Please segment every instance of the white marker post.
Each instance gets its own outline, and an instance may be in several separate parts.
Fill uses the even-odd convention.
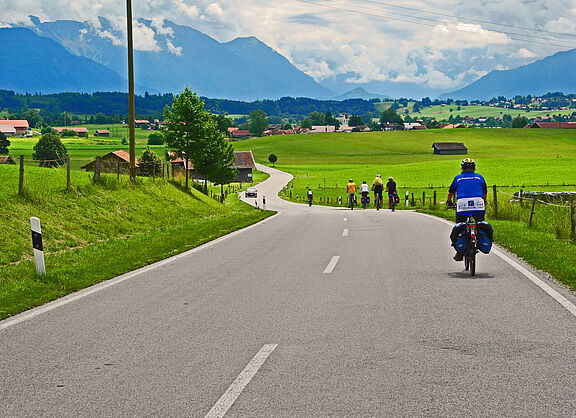
[[[34,256],[36,268],[37,275],[46,275],[46,271],[44,259],[43,245],[42,243],[41,226],[39,218],[31,217],[30,221],[32,233],[32,239]]]

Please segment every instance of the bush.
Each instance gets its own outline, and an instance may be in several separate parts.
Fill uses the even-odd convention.
[[[152,151],[147,147],[139,159],[139,171],[141,176],[156,176],[160,173],[161,169],[162,162],[159,156]]]
[[[155,132],[149,135],[148,141],[148,145],[163,145],[164,143],[164,136],[161,134],[163,133]]]
[[[75,130],[69,129],[63,129],[60,135],[63,137],[73,137],[78,136],[78,134]]]
[[[5,155],[9,153],[8,147],[10,146],[10,141],[8,140],[3,132],[0,132],[0,155]]]
[[[60,140],[59,136],[52,133],[48,133],[41,136],[39,140],[34,147],[33,159],[39,160],[39,165],[45,167],[56,167],[65,163],[65,158],[67,155],[67,150]]]

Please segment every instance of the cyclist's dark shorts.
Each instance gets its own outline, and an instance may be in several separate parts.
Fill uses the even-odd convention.
[[[485,213],[481,214],[473,215],[472,216],[476,221],[477,222],[483,222],[485,219]],[[456,223],[464,222],[467,220],[467,216],[465,215],[456,215]]]
[[[361,193],[363,197],[365,197],[369,195],[369,192],[363,192]]]

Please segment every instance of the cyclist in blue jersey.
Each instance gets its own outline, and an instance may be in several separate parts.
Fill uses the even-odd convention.
[[[456,223],[465,222],[468,216],[472,216],[477,222],[482,222],[485,218],[487,191],[487,186],[483,177],[475,172],[476,165],[474,159],[466,158],[461,163],[462,173],[455,177],[450,187],[446,204],[449,206],[454,206],[452,199],[455,194],[456,198]],[[457,252],[453,259],[460,262],[463,258],[463,255]]]

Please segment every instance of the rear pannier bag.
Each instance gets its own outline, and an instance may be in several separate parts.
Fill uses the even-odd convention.
[[[466,251],[466,223],[457,223],[453,228],[450,237],[453,246],[457,252],[462,253]]]
[[[485,222],[478,222],[477,226],[478,232],[478,247],[480,251],[486,254],[490,252],[492,246],[493,238],[493,228],[489,223]]]

